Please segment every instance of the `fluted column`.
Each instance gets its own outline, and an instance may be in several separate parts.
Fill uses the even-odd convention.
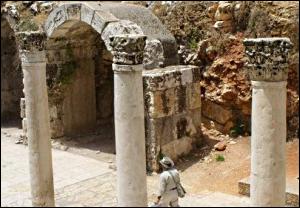
[[[251,143],[251,164],[250,187],[250,198],[252,206],[285,206],[286,177],[285,168],[286,161],[285,154],[286,132],[286,89],[288,69],[288,65],[287,60],[288,56],[288,52],[292,45],[288,38],[259,38],[255,39],[245,39],[244,43],[248,60],[247,66],[252,86]]]
[[[145,141],[144,112],[142,72],[143,68],[142,63],[146,37],[139,35],[118,35],[110,38],[110,46],[112,47],[114,79],[114,111],[115,127],[116,149],[117,181],[117,194],[118,206],[123,207],[143,207],[147,206],[146,164]]]

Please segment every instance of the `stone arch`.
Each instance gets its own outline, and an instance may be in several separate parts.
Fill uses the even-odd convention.
[[[81,21],[86,23],[92,27],[96,31],[100,34],[108,50],[110,49],[109,42],[109,35],[128,34],[143,34],[143,32],[139,26],[131,21],[127,20],[120,20],[113,15],[109,12],[103,10],[99,5],[94,2],[90,2],[88,3],[74,3],[64,4],[52,11],[49,15],[44,25],[45,31],[48,37],[54,36],[58,36],[60,33],[64,33],[72,27],[76,22]],[[64,24],[63,28],[60,26]]]
[[[62,5],[51,12],[44,26],[47,37],[46,45],[47,63],[47,80],[49,96],[49,106],[52,137],[55,138],[68,135],[72,137],[76,134],[85,134],[80,131],[84,128],[88,131],[92,131],[97,134],[96,130],[113,128],[113,80],[111,47],[109,45],[109,38],[111,35],[128,34],[144,34],[139,26],[128,20],[119,20],[108,13],[101,10],[95,4],[75,3]],[[64,70],[75,66],[77,72],[74,73],[72,82],[67,89],[65,87],[64,95],[58,98],[51,90],[52,81],[58,77],[57,74],[61,75]],[[75,60],[69,60],[71,49]],[[109,125],[104,128],[99,128],[99,125]],[[86,114],[90,115],[89,118],[82,116]],[[90,84],[94,78],[95,84]],[[74,37],[77,32],[79,33],[78,37]],[[114,133],[114,128],[109,132]],[[89,87],[83,88],[89,83]],[[84,100],[85,104],[79,101]],[[91,97],[95,94],[95,99]],[[96,118],[92,117],[96,113]],[[114,137],[114,135],[109,135],[109,137]]]
[[[44,25],[44,29],[48,37],[58,35],[65,32],[67,30],[77,21],[81,21],[86,23],[95,29],[101,36],[106,45],[107,49],[111,49],[108,43],[108,36],[112,34],[142,34],[148,37],[144,52],[145,56],[143,63],[145,69],[161,68],[161,67],[178,64],[178,58],[176,40],[166,28],[162,24],[154,14],[144,8],[132,5],[108,2],[100,2],[102,3],[92,2],[76,3],[65,3],[60,6],[51,12],[47,20]],[[129,15],[132,11],[133,15]],[[63,23],[64,27],[60,27]]]
[[[23,88],[21,62],[19,57],[18,46],[15,35],[15,33],[9,21],[6,16],[1,14],[1,123],[11,122],[11,121],[15,122],[16,121],[19,126],[21,124],[20,111],[20,100],[23,95]]]

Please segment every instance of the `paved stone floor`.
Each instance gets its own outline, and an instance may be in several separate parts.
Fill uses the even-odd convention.
[[[101,161],[64,151],[53,149],[52,151],[54,176],[55,196],[55,200],[56,206],[78,207],[87,206],[116,206],[116,172],[109,168],[110,163]],[[14,143],[17,135],[16,131],[1,128],[1,207],[26,206],[31,206],[30,195],[30,189],[28,165],[28,146],[22,145],[18,145]],[[184,198],[179,201],[182,206],[189,206],[193,207],[202,206],[247,206],[249,199],[246,197],[238,197],[216,192],[206,192],[199,195],[194,195],[190,193]],[[154,198],[154,194],[158,184],[158,176],[147,176],[148,184],[148,200],[150,205]]]

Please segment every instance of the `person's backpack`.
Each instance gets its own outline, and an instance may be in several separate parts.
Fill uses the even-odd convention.
[[[171,176],[173,180],[176,185],[176,189],[179,197],[182,198],[185,196],[186,192],[184,188],[183,187],[180,182],[176,182],[176,181],[173,175],[170,171],[168,171]]]

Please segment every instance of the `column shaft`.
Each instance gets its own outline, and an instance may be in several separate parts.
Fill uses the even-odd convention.
[[[117,178],[117,190],[118,206],[124,207],[135,206],[147,206],[147,195],[146,172],[145,136],[144,117],[143,91],[142,76],[143,65],[123,65],[113,64],[114,76],[114,99],[116,150]]]
[[[32,205],[38,207],[45,206],[49,207],[54,205],[54,193],[53,178],[52,161],[50,135],[50,126],[48,104],[48,99],[46,81],[46,61],[44,51],[37,52],[22,53],[22,66],[24,77],[23,81],[24,83],[26,105],[27,130],[29,154],[30,177],[31,183]]]
[[[253,90],[252,95],[252,115],[251,158],[251,182],[250,191],[251,201],[254,206],[285,206],[285,154],[286,132],[286,81],[278,82],[270,82],[252,81]]]

